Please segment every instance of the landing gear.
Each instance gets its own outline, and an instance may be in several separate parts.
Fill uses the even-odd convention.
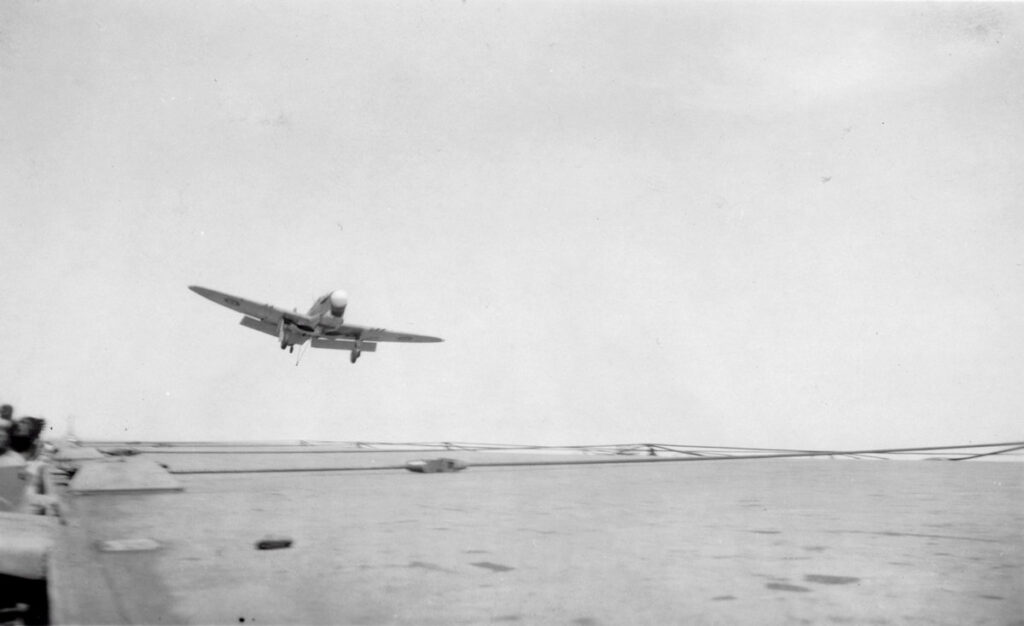
[[[305,342],[305,338],[298,335],[292,327],[287,325],[285,320],[282,316],[278,323],[278,335],[280,348],[283,350],[287,348],[289,353],[293,353],[296,343],[295,339],[300,339],[300,344]]]
[[[361,354],[361,350],[357,349],[353,349],[350,354],[350,362],[354,364],[358,359]]]

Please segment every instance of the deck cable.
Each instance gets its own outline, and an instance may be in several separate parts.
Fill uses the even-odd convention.
[[[947,450],[974,449],[996,447],[1009,448],[995,453],[999,454],[1024,449],[1024,442],[960,445],[837,451],[806,451],[765,454],[717,456],[654,457],[630,458],[588,458],[577,460],[545,460],[472,463],[468,467],[523,467],[609,465],[723,461],[734,460],[745,460],[849,456],[905,453],[912,452],[933,452]],[[184,475],[207,474],[228,474],[322,472],[397,470],[406,469],[405,465],[388,465],[390,466],[307,468],[267,468],[200,470],[167,470],[172,474]],[[980,455],[966,458],[975,458]]]

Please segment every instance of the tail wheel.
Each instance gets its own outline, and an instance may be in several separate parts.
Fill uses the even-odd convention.
[[[351,351],[350,358],[350,362],[354,364],[358,359],[361,354],[360,350],[355,349]]]

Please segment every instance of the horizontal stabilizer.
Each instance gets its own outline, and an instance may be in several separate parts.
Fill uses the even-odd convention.
[[[344,340],[334,340],[313,338],[311,342],[312,348],[319,348],[340,350],[351,351],[356,348],[356,342]],[[363,352],[376,352],[376,343],[362,342],[359,346],[359,350]]]

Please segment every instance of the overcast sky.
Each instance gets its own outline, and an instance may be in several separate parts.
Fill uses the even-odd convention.
[[[122,2],[0,2],[0,397],[23,415],[42,415],[62,434],[73,415],[80,438],[189,440],[294,439],[568,444],[630,442],[829,448],[971,443],[1024,440],[1024,4],[690,4],[670,2]],[[191,283],[302,311],[327,290],[349,291],[348,321],[446,338],[443,344],[384,345],[352,366],[344,352],[308,350],[300,365],[271,338],[238,325],[240,316],[186,290]]]

